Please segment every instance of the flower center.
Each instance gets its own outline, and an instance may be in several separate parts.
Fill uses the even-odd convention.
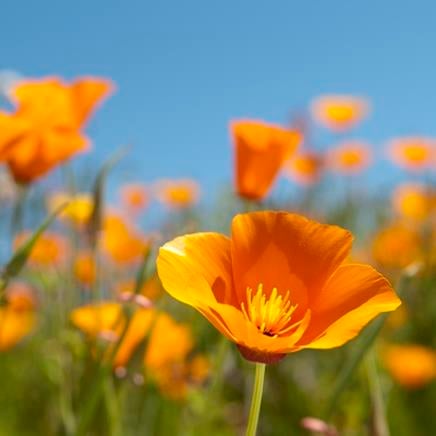
[[[298,305],[291,305],[290,294],[288,290],[284,296],[278,294],[277,288],[273,288],[268,300],[263,291],[263,285],[259,284],[256,292],[253,296],[253,289],[247,286],[246,303],[241,303],[241,308],[245,318],[256,326],[262,334],[274,337],[285,333],[295,327],[295,324],[289,325],[292,316]]]

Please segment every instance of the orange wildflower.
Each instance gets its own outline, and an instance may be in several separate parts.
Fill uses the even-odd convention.
[[[74,262],[74,273],[77,280],[82,284],[86,286],[91,286],[95,281],[97,272],[94,257],[90,253],[84,252],[78,254]]]
[[[312,115],[317,122],[325,127],[335,131],[344,131],[352,128],[364,119],[367,115],[369,111],[369,103],[364,99],[351,96],[331,95],[325,95],[314,100],[311,105]]]
[[[310,185],[319,181],[323,168],[323,158],[318,154],[313,152],[309,152],[300,152],[286,163],[284,168],[286,176],[298,183],[304,185]]]
[[[7,351],[19,342],[33,330],[36,319],[34,311],[35,301],[29,286],[16,282],[10,285],[7,291],[7,304],[0,307],[0,351]]]
[[[126,318],[121,304],[117,302],[107,301],[103,301],[74,309],[70,315],[71,322],[91,339],[95,340],[98,338],[106,339],[110,344],[116,343],[120,338],[126,323]],[[125,366],[136,348],[145,337],[153,319],[154,315],[154,311],[149,309],[137,309],[134,313],[120,345],[114,357],[114,367]],[[108,350],[112,350],[111,345]]]
[[[298,131],[286,129],[278,126],[258,121],[236,121],[231,123],[230,127],[234,145],[235,190],[239,196],[253,200],[260,200],[268,194],[285,163],[296,150],[302,140],[302,136]]]
[[[420,345],[412,344],[407,345],[391,345],[384,351],[383,359],[386,367],[393,378],[401,385],[407,388],[413,389],[422,387],[436,378],[436,351]]]
[[[361,142],[354,141],[343,143],[330,150],[327,155],[327,163],[330,168],[344,174],[355,174],[367,168],[369,165],[371,158],[370,146]]]
[[[101,236],[101,246],[105,253],[115,262],[121,264],[126,264],[135,262],[142,258],[142,257],[151,245],[147,239],[136,231],[119,216],[115,215],[108,215],[105,219],[103,225],[103,230]]]
[[[436,140],[422,137],[406,137],[391,141],[389,148],[389,155],[393,162],[399,166],[408,170],[417,171],[429,168],[435,163],[436,155]]]
[[[120,192],[121,196],[121,201],[123,205],[129,212],[136,213],[140,212],[145,209],[149,201],[149,198],[147,190],[145,186],[140,184],[127,184],[122,187]]]
[[[44,175],[56,166],[88,148],[88,141],[81,130],[95,107],[112,89],[110,82],[101,79],[91,78],[81,78],[70,84],[65,84],[61,79],[53,77],[40,80],[33,80],[19,83],[12,91],[12,99],[16,106],[16,111],[10,114],[0,111],[0,160],[6,162],[16,181],[20,183],[27,184]]]
[[[164,394],[174,399],[182,399],[186,396],[190,383],[198,384],[202,383],[209,373],[209,369],[208,360],[204,357],[198,355],[189,360],[188,355],[193,350],[194,342],[191,331],[188,325],[174,321],[171,317],[164,313],[160,313],[157,318],[149,339],[144,359],[145,368]]]
[[[193,205],[198,201],[200,194],[200,190],[198,185],[195,181],[187,179],[174,180],[170,180],[161,180],[155,184],[155,192],[159,201],[168,207],[178,209],[185,208]]]
[[[93,211],[93,200],[91,194],[85,193],[79,193],[75,195],[71,195],[61,192],[50,195],[48,202],[48,208],[50,211],[54,211],[67,202],[68,204],[59,215],[60,219],[68,222],[79,227],[87,224],[88,223]]]
[[[39,237],[30,253],[29,262],[32,266],[46,267],[50,265],[57,265],[62,263],[66,260],[69,249],[69,245],[66,239],[58,233],[47,231]],[[26,231],[19,234],[14,241],[14,245],[15,249],[25,243],[31,235],[31,232]]]
[[[417,231],[400,223],[395,223],[380,230],[375,236],[372,246],[372,255],[375,262],[381,266],[388,268],[404,268],[411,264],[419,259],[421,242],[420,237]]]
[[[217,233],[199,233],[178,237],[161,247],[157,261],[158,273],[164,288],[176,299],[194,307],[201,313],[225,336],[237,344],[243,356],[249,360],[270,363],[283,358],[286,354],[306,348],[331,348],[339,346],[354,338],[365,325],[380,313],[392,311],[400,305],[400,301],[387,280],[369,265],[344,263],[351,249],[352,235],[347,231],[335,226],[323,225],[295,214],[267,211],[237,215],[233,220],[231,238]]]
[[[430,192],[426,186],[416,183],[405,183],[397,187],[394,192],[392,198],[393,207],[398,214],[403,217],[415,221],[423,221],[428,218],[432,208],[436,208],[436,196]]]

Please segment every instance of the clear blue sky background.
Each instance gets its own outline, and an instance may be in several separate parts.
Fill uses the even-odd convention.
[[[93,120],[89,130],[95,142],[95,156],[100,159],[121,144],[131,143],[134,147],[129,162],[134,175],[147,181],[160,177],[196,177],[208,188],[214,188],[230,178],[231,172],[231,151],[227,128],[230,118],[251,117],[280,122],[286,120],[292,108],[304,107],[311,98],[321,93],[351,93],[369,96],[374,106],[373,116],[355,133],[379,147],[392,135],[417,134],[436,135],[436,1],[341,0],[211,1],[98,1],[94,0],[56,1],[13,0],[1,2],[0,65],[2,69],[13,69],[27,76],[61,75],[67,78],[88,74],[110,77],[117,83],[118,91]]]

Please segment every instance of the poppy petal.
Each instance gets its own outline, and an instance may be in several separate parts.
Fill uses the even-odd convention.
[[[214,302],[231,303],[233,299],[233,289],[231,273],[230,246],[230,240],[226,237],[217,233],[197,233],[176,238],[160,248],[157,264],[158,273],[164,288],[177,300],[197,308],[203,308],[213,305]]]
[[[351,248],[352,236],[349,232],[336,226],[324,225],[301,216],[284,212],[256,212],[235,216],[232,225],[232,258],[235,287],[239,301],[244,301],[247,287],[256,289],[261,282],[267,298],[274,287],[281,295],[289,291],[292,304],[299,304],[293,319],[299,320],[310,305],[310,301],[347,256]]]
[[[311,304],[311,308],[313,312],[313,320],[299,344],[307,348],[331,348],[339,346],[354,338],[367,323],[381,313],[395,310],[401,303],[387,280],[373,268],[367,265],[351,264],[341,266],[331,277]]]

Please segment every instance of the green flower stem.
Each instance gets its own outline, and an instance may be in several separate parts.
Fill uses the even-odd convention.
[[[255,436],[256,434],[259,417],[260,410],[263,391],[264,379],[266,365],[262,363],[256,363],[255,370],[255,374],[252,397],[249,416],[246,433],[246,436]]]
[[[366,365],[370,390],[373,404],[374,414],[374,426],[376,434],[380,436],[388,436],[390,435],[386,417],[386,413],[382,389],[378,372],[377,364],[374,348],[368,354],[366,361]]]

